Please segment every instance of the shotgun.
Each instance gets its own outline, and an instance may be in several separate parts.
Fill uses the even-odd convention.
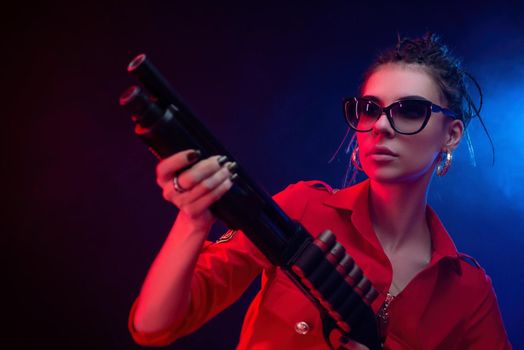
[[[376,317],[370,305],[379,294],[331,231],[326,230],[315,238],[299,223],[289,218],[270,196],[255,183],[238,163],[238,176],[230,190],[210,207],[211,212],[231,230],[242,230],[271,263],[281,268],[294,283],[315,305],[321,313],[324,337],[330,348],[335,349],[330,334],[337,328],[342,336],[338,337],[336,348],[342,348],[348,337],[367,346],[371,350],[382,349]],[[141,84],[129,87],[120,97],[120,105],[130,112],[135,126],[135,134],[145,142],[151,151],[160,160],[182,150],[198,149],[204,158],[215,155],[226,155],[231,162],[236,160],[181,100],[169,83],[143,53],[129,62],[128,71],[136,77]]]

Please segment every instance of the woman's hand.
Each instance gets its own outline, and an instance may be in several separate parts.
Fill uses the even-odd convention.
[[[147,275],[140,293],[133,322],[136,331],[149,333],[164,330],[168,327],[175,328],[182,324],[189,307],[191,283],[199,251],[215,219],[208,207],[220,198],[231,188],[236,164],[227,161],[226,157],[214,156],[201,160],[200,152],[193,150],[185,150],[160,161],[156,169],[158,185],[163,189],[163,197],[181,210],[168,236]],[[176,175],[176,186],[174,181]]]
[[[157,178],[157,184],[163,189],[163,198],[172,203],[180,209],[179,215],[184,216],[184,220],[195,229],[208,231],[216,219],[209,210],[209,206],[222,197],[232,186],[235,177],[236,163],[227,161],[226,156],[214,156],[201,160],[200,152],[195,150],[182,151],[162,160],[157,166],[156,170]]]

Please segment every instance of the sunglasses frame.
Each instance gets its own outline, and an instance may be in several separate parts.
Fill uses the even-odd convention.
[[[353,102],[357,103],[362,102],[375,104],[380,110],[380,113],[376,119],[375,122],[385,113],[388,120],[391,126],[395,132],[405,135],[411,135],[416,134],[423,130],[427,124],[432,113],[442,112],[444,115],[453,119],[458,119],[457,115],[452,111],[448,109],[435,104],[428,100],[424,99],[414,99],[416,98],[403,99],[396,101],[386,107],[382,107],[376,102],[370,99],[358,97],[348,97],[343,99],[343,107],[345,120],[349,127],[357,132],[368,132],[372,130],[373,126],[371,128],[363,130],[353,127],[350,122],[349,113],[347,108],[349,103]],[[415,101],[426,104],[428,106],[425,118],[420,128],[413,132],[404,132],[397,130],[394,124],[393,118],[390,110],[405,101]]]

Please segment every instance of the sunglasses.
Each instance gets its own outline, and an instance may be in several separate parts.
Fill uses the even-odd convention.
[[[393,130],[401,134],[411,135],[419,132],[425,128],[433,111],[436,113],[441,112],[446,116],[455,119],[459,117],[452,111],[432,103],[433,102],[423,99],[415,99],[411,98],[397,101],[386,107],[382,107],[376,102],[368,98],[356,97],[350,97],[344,99],[343,103],[346,122],[354,130],[358,132],[368,132],[372,130],[375,123],[384,112]]]

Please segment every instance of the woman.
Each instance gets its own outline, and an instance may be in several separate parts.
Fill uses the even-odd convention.
[[[490,279],[474,260],[458,252],[437,216],[427,205],[427,190],[435,168],[438,175],[444,175],[451,165],[452,156],[472,115],[464,103],[470,101],[464,83],[465,74],[436,36],[429,34],[416,40],[400,39],[397,47],[382,54],[365,75],[360,97],[345,99],[344,108],[349,126],[356,131],[357,144],[352,155],[353,162],[367,174],[369,179],[357,185],[338,191],[319,181],[301,182],[290,186],[274,198],[288,215],[302,223],[309,231],[318,233],[330,228],[381,294],[371,306],[378,316],[385,339],[384,347],[390,349],[510,349]],[[157,166],[157,182],[163,189],[164,198],[181,209],[171,231],[149,271],[139,296],[131,311],[129,327],[136,341],[146,345],[163,345],[191,332],[236,300],[255,277],[262,272],[262,285],[245,318],[238,349],[326,349],[327,345],[322,336],[320,317],[315,308],[281,272],[270,264],[241,232],[229,232],[216,243],[207,242],[206,237],[215,219],[207,208],[230,189],[235,178],[235,164],[220,156],[201,159],[197,150],[186,150],[164,160]],[[175,176],[178,171],[191,165],[189,169]]]

